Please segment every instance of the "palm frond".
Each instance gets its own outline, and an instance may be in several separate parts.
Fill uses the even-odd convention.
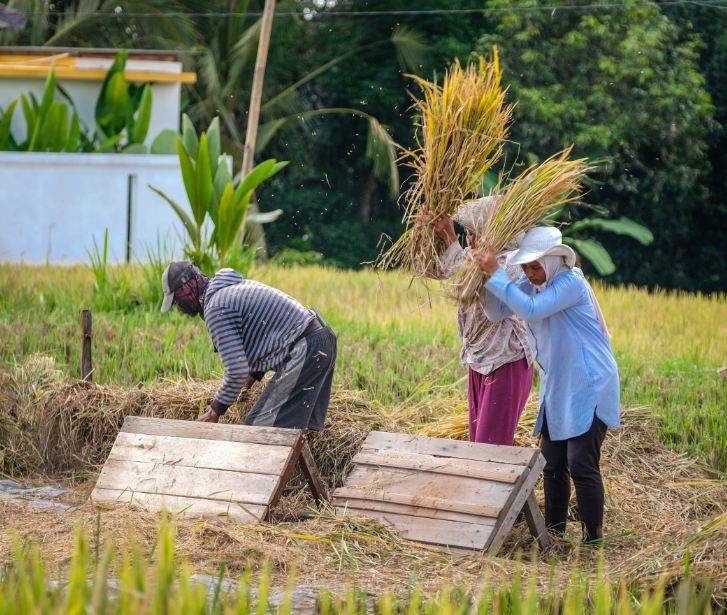
[[[369,128],[365,156],[372,162],[374,174],[380,179],[388,183],[390,196],[395,199],[399,193],[399,175],[397,163],[396,145],[391,136],[381,123],[375,117],[369,117]]]
[[[425,38],[422,33],[408,26],[400,25],[395,28],[391,37],[391,42],[395,47],[399,63],[404,69],[415,73],[420,67],[428,47],[425,42]]]

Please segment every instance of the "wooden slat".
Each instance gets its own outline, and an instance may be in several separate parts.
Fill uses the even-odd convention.
[[[229,441],[286,446],[293,446],[302,432],[298,429],[289,429],[226,424],[216,424],[182,420],[127,416],[122,427],[122,432],[152,435],[173,436],[200,439]]]
[[[247,523],[259,522],[266,514],[268,508],[265,506],[234,502],[229,502],[199,498],[191,498],[150,493],[104,489],[96,487],[91,494],[91,502],[100,503],[127,504],[136,505],[147,510],[158,510],[165,509],[173,514],[184,510],[183,516],[225,516],[236,521]]]
[[[363,451],[382,450],[405,451],[414,453],[483,461],[490,461],[508,463],[518,465],[531,465],[538,450],[519,447],[514,447],[476,443],[439,438],[433,438],[386,432],[373,431],[369,434],[362,446]]]
[[[215,500],[246,502],[254,504],[269,505],[274,489],[279,481],[277,476],[254,474],[242,474],[233,471],[171,466],[148,462],[136,462],[108,460],[104,466],[97,482],[97,488],[136,491],[185,497],[205,498]]]
[[[347,498],[340,498],[334,497],[331,504],[341,510],[352,508],[359,510],[386,512],[398,514],[471,523],[482,523],[483,519],[482,515],[470,514],[449,510],[424,507],[393,503],[384,501],[366,500]]]
[[[109,456],[110,460],[123,461],[154,462],[177,467],[192,467],[236,471],[244,473],[280,475],[290,454],[290,447],[226,441],[216,441],[185,438],[174,436],[154,436],[136,433],[120,432]]]
[[[299,461],[303,473],[308,483],[315,501],[318,506],[327,500],[327,494],[325,486],[321,479],[310,449],[307,440],[303,436],[301,444],[301,452]]]
[[[459,501],[452,499],[431,497],[419,494],[403,493],[390,490],[377,490],[369,488],[357,488],[352,486],[337,489],[334,493],[335,498],[351,500],[351,506],[356,506],[355,500],[373,500],[426,508],[460,512],[469,514],[495,518],[500,514],[503,508],[482,504],[478,504],[466,501]]]
[[[273,509],[278,503],[286,486],[291,478],[300,458],[302,446],[305,440],[301,430],[296,430],[298,433],[295,441],[293,445],[290,449],[290,455],[275,487],[270,496],[269,502],[268,519],[271,514]]]
[[[468,478],[484,479],[513,484],[517,481],[526,466],[503,463],[454,459],[450,459],[415,453],[385,450],[358,453],[352,460],[355,464],[381,466],[424,471],[435,473],[470,477]]]
[[[363,491],[383,491],[405,495],[423,496],[458,502],[467,502],[500,508],[504,506],[512,490],[512,485],[496,482],[457,476],[442,476],[426,472],[356,465],[349,475],[345,486]]]
[[[486,548],[492,553],[496,553],[500,548],[511,530],[517,516],[523,508],[535,485],[539,478],[545,463],[545,458],[538,450],[538,455],[534,464],[528,474],[523,476],[522,480],[516,485],[512,495],[505,508],[504,514],[498,520],[497,525]]]
[[[541,549],[547,549],[552,543],[547,530],[543,516],[539,508],[534,492],[531,491],[523,508],[526,521],[529,529],[532,535],[537,541]]]
[[[483,549],[491,534],[494,526],[494,521],[485,519],[479,524],[464,523],[455,521],[423,518],[366,510],[358,510],[349,508],[347,512],[351,514],[356,514],[392,525],[402,537],[424,543],[473,549]]]

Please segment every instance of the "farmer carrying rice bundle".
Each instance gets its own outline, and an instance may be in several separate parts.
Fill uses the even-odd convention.
[[[166,312],[175,304],[188,316],[198,315],[204,320],[215,348],[220,353],[225,369],[223,382],[200,421],[216,422],[237,399],[243,388],[250,388],[270,370],[276,372],[245,419],[247,425],[322,430],[327,412],[337,351],[337,337],[318,314],[281,291],[256,281],[244,279],[241,274],[229,268],[219,270],[211,280],[189,261],[171,263],[163,273],[162,280],[164,295],[161,311]]]
[[[550,227],[537,227],[526,233],[520,248],[508,257],[507,265],[521,265],[523,273],[515,283],[500,265],[495,252],[489,245],[471,252],[473,260],[489,278],[485,284],[487,294],[486,313],[491,320],[498,320],[516,315],[525,321],[534,339],[541,381],[539,411],[534,434],[541,434],[541,448],[546,460],[544,472],[545,512],[546,524],[556,532],[564,533],[570,496],[570,477],[575,485],[579,513],[585,540],[589,542],[600,540],[603,535],[604,488],[600,470],[600,451],[608,427],[619,428],[619,380],[616,362],[610,346],[610,336],[595,294],[580,269],[575,267],[575,252],[563,243],[560,230]]]
[[[475,442],[512,446],[520,416],[528,398],[532,384],[534,355],[524,323],[514,315],[493,321],[486,316],[484,298],[471,303],[458,302],[458,329],[462,340],[461,363],[468,367],[468,388],[469,440]],[[430,277],[437,279],[451,278],[467,262],[469,249],[461,246],[455,232],[453,220],[467,231],[468,239],[481,234],[489,213],[498,197],[490,196],[479,200],[462,204],[453,218],[443,214],[433,222],[434,232],[447,246]],[[515,279],[520,275],[520,267],[507,267],[507,273]],[[517,248],[519,236],[504,248],[511,250]],[[497,260],[504,265],[505,254],[500,254]]]

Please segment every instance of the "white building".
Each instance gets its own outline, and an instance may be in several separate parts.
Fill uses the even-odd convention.
[[[149,155],[0,152],[0,214],[4,223],[0,226],[0,260],[68,263],[88,260],[86,250],[93,244],[93,238],[102,243],[105,228],[109,230],[109,252],[111,260],[122,261],[137,256],[143,259],[148,244],[174,236],[181,227],[170,206],[146,186],[151,183],[182,205],[187,202],[176,156]],[[95,105],[103,80],[116,52],[101,50],[36,50],[4,48],[0,54],[0,105],[4,109],[22,94],[32,92],[40,99],[51,64],[55,64],[57,83],[70,95],[83,123],[93,131]],[[196,74],[183,71],[181,63],[172,55],[129,52],[125,75],[129,82],[152,83],[153,105],[147,144],[163,129],[179,130],[181,85],[195,83]],[[12,130],[18,140],[23,140],[25,127],[22,111],[19,104],[13,117]]]

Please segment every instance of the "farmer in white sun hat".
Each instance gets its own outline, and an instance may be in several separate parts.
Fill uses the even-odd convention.
[[[603,535],[604,488],[600,471],[600,450],[608,427],[619,428],[619,380],[617,366],[610,345],[610,337],[604,318],[592,289],[579,269],[574,267],[576,259],[573,249],[563,244],[560,230],[552,227],[537,227],[526,234],[519,249],[508,257],[507,264],[522,266],[523,275],[514,283],[499,265],[491,248],[472,251],[472,256],[482,271],[488,274],[486,312],[494,320],[517,315],[525,321],[535,342],[540,378],[540,406],[534,434],[541,433],[541,448],[546,460],[544,473],[545,509],[546,524],[556,532],[564,533],[570,497],[570,477],[575,485],[579,514],[586,542],[599,541]]]
[[[512,446],[519,419],[532,387],[534,354],[523,321],[514,316],[492,321],[485,315],[484,298],[470,304],[458,302],[458,329],[463,343],[459,361],[468,368],[468,392],[469,440],[475,442]],[[489,196],[478,200],[464,203],[458,209],[454,217],[441,216],[433,222],[433,230],[448,245],[429,277],[442,280],[453,276],[467,261],[468,248],[461,247],[454,229],[453,220],[462,226],[471,237],[481,234],[493,205],[498,197]],[[520,275],[519,267],[510,267],[508,273],[516,278]],[[520,244],[516,241],[508,248],[513,249]],[[504,263],[505,254],[498,257]]]

